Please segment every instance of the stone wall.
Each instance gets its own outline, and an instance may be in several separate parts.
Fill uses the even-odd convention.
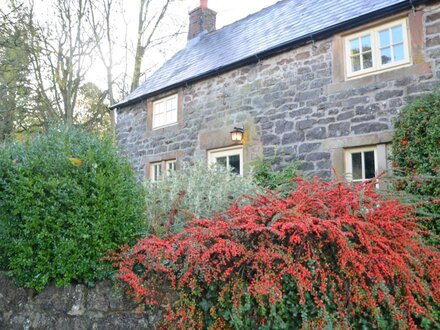
[[[117,139],[121,150],[128,156],[137,172],[142,176],[149,162],[170,158],[176,158],[181,161],[207,158],[207,150],[230,145],[228,132],[236,125],[244,124],[246,132],[244,144],[244,159],[247,164],[258,158],[280,155],[278,162],[280,166],[291,160],[303,160],[303,173],[328,178],[332,175],[332,167],[341,170],[341,148],[353,146],[390,142],[394,118],[405,103],[422,92],[433,90],[440,77],[440,6],[437,2],[415,12],[398,13],[397,18],[407,17],[409,21],[412,53],[411,65],[347,81],[343,75],[342,35],[336,35],[331,38],[285,52],[253,64],[184,87],[173,92],[179,92],[183,101],[183,118],[178,125],[153,131],[147,125],[147,105],[152,99],[118,110]]]
[[[159,314],[152,311],[136,313],[136,306],[126,299],[115,293],[110,281],[99,283],[93,288],[88,288],[82,285],[73,285],[70,287],[56,288],[53,284],[36,296],[34,290],[18,288],[0,271],[0,329],[5,330],[11,329],[30,330],[50,329],[62,330],[101,329],[105,330],[148,329],[155,329],[154,324],[159,319]]]

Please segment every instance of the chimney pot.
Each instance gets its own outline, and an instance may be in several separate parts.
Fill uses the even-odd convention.
[[[208,8],[208,0],[200,0],[200,7],[203,8]]]

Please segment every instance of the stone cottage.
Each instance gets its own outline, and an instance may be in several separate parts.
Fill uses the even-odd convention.
[[[294,159],[302,160],[303,174],[329,178],[334,175],[345,175],[349,180],[358,181],[370,178],[387,167],[387,156],[392,135],[393,120],[406,101],[423,92],[434,89],[440,77],[440,1],[395,0],[284,0],[216,31],[216,12],[208,8],[206,0],[202,0],[199,7],[191,11],[187,45],[126,98],[114,106],[118,113],[117,140],[122,151],[128,156],[139,175],[158,180],[162,174],[178,169],[182,162],[204,159],[208,162],[220,162],[242,175],[253,161],[276,154],[280,166]],[[232,141],[230,132],[237,128],[244,131],[243,138],[238,141]]]

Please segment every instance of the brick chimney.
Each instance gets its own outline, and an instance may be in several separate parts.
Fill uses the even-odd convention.
[[[216,12],[208,8],[208,0],[200,0],[200,6],[197,8],[189,12],[189,23],[188,40],[190,40],[197,36],[204,31],[211,32],[216,29]]]

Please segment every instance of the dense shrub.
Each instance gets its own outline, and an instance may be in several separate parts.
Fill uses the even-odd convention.
[[[184,163],[183,168],[158,182],[146,182],[147,232],[161,235],[169,230],[175,233],[181,231],[188,220],[192,220],[193,216],[210,218],[214,213],[227,210],[240,195],[252,193],[257,187],[252,180],[252,174],[241,178],[224,167],[216,165],[208,167],[205,163],[198,162],[193,165]]]
[[[395,173],[397,177],[396,189],[404,191],[412,195],[424,197],[427,200],[436,200],[440,199],[440,91],[436,91],[418,98],[404,108],[401,112],[395,124],[395,132],[393,140],[393,164],[396,168]],[[427,222],[428,227],[436,234],[440,236],[440,204],[427,203],[421,211],[433,217],[433,221]]]
[[[191,221],[183,232],[162,239],[152,236],[140,241],[133,248],[127,247],[109,257],[118,269],[118,277],[132,297],[149,304],[167,305],[163,327],[167,329],[350,329],[404,329],[419,326],[431,328],[435,325],[429,315],[437,308],[440,301],[440,251],[422,244],[420,231],[412,209],[395,201],[381,199],[374,190],[374,183],[358,185],[353,188],[345,184],[333,182],[323,183],[298,180],[297,189],[286,197],[269,193],[251,199],[251,204],[241,207],[233,206],[227,214],[213,217],[215,221],[204,219]],[[175,290],[178,296],[166,294],[163,288],[168,286]]]
[[[119,156],[111,139],[100,139],[76,129],[54,129],[46,134],[38,135],[23,143],[10,143],[0,149],[0,268],[8,270],[18,284],[40,290],[50,281],[55,280],[57,285],[63,285],[72,281],[91,282],[108,276],[109,270],[104,267],[100,259],[109,249],[113,249],[122,244],[132,242],[143,220],[144,199],[142,189],[136,182],[127,162]]]
[[[276,159],[276,155],[275,157],[257,161],[253,163],[253,174],[254,180],[258,186],[267,189],[283,191],[289,192],[293,189],[295,184],[293,180],[297,175],[298,169],[300,167],[300,163],[296,161],[292,161],[282,168],[280,169],[274,169],[274,164]]]

